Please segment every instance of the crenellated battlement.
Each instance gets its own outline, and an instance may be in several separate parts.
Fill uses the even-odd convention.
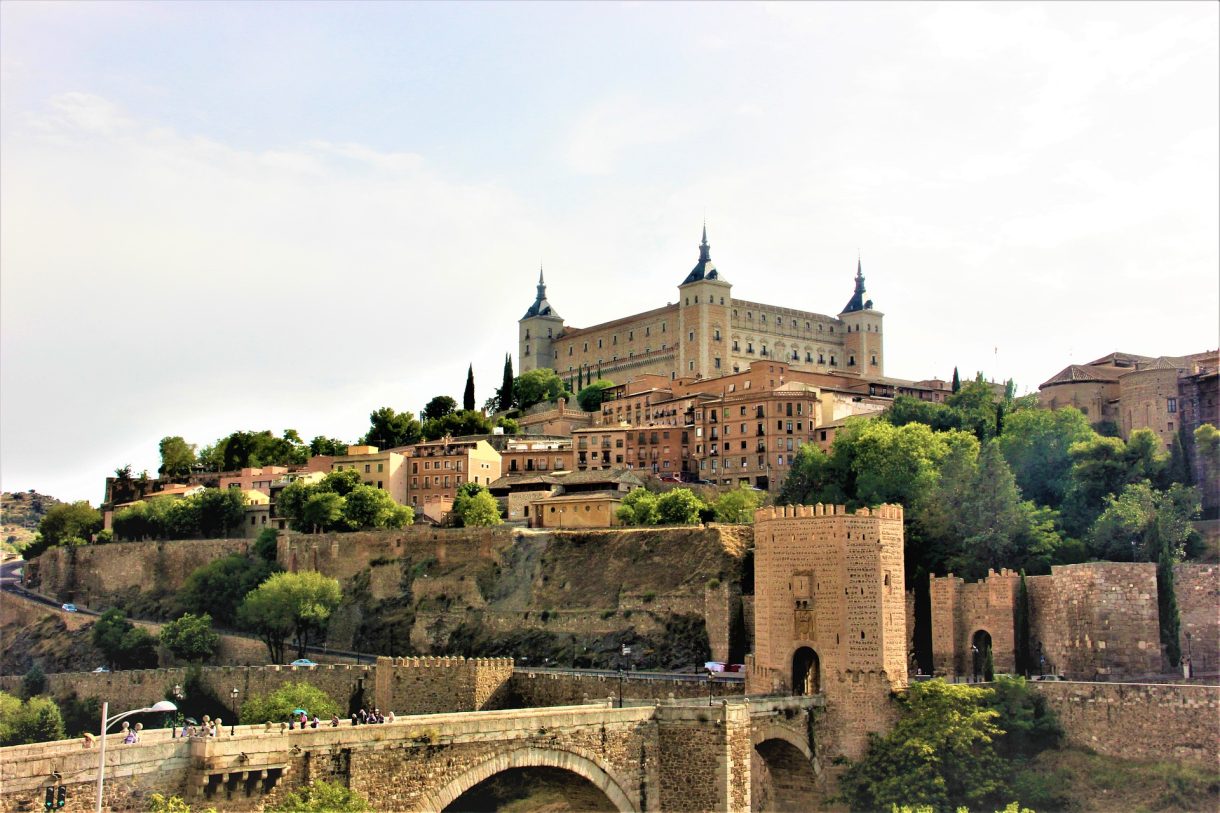
[[[755,523],[773,520],[839,516],[876,517],[884,519],[903,520],[903,506],[894,504],[883,504],[873,508],[861,507],[851,512],[845,505],[816,503],[812,505],[782,505],[759,508],[755,512]]]

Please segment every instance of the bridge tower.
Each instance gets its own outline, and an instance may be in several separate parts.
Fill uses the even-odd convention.
[[[835,737],[846,756],[859,756],[867,742],[866,732],[889,728],[889,693],[907,685],[907,643],[903,548],[903,507],[888,505],[848,512],[844,506],[820,505],[810,506],[776,506],[758,510],[755,522],[755,652],[747,658],[747,692],[753,694],[825,694],[832,721],[838,718],[844,727]]]

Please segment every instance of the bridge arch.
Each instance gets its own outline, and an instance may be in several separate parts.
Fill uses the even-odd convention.
[[[751,774],[751,789],[752,811],[780,811],[810,809],[811,803],[821,797],[817,784],[821,771],[813,751],[803,737],[791,728],[775,724],[756,727],[752,733],[753,748]]]
[[[500,753],[472,767],[436,791],[428,794],[419,802],[416,809],[422,811],[441,811],[476,785],[502,772],[514,769],[543,768],[556,768],[570,772],[586,780],[601,791],[619,813],[640,813],[639,807],[623,790],[616,779],[594,760],[573,752],[527,746]]]

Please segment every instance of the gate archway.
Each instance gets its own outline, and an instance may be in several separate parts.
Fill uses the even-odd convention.
[[[816,652],[811,647],[799,647],[793,654],[792,665],[792,681],[791,685],[793,694],[802,695],[810,695],[820,693],[821,689],[820,660]]]
[[[994,675],[988,673],[987,661],[989,655],[992,651],[992,638],[989,632],[983,629],[979,629],[972,634],[971,641],[971,647],[969,655],[970,663],[970,672],[974,680],[984,679],[989,680],[993,679]]]

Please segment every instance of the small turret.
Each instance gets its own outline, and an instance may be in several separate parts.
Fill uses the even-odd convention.
[[[527,311],[523,318],[527,318],[539,316],[546,316],[559,317],[559,314],[555,311],[546,298],[546,287],[542,270],[541,265],[537,288],[536,299]]]
[[[850,313],[865,310],[870,310],[874,307],[872,300],[867,298],[865,287],[865,281],[862,271],[862,263],[859,257],[858,262],[857,274],[855,280],[855,287],[853,295],[841,313]]]
[[[706,222],[703,227],[702,241],[699,247],[700,249],[699,261],[685,279],[683,285],[702,280],[719,280],[719,273],[710,258],[710,247],[707,239]]]
[[[544,276],[540,266],[536,296],[535,300],[519,322],[519,356],[517,370],[521,372],[551,366],[554,360],[553,339],[563,332],[563,319],[547,300]]]

